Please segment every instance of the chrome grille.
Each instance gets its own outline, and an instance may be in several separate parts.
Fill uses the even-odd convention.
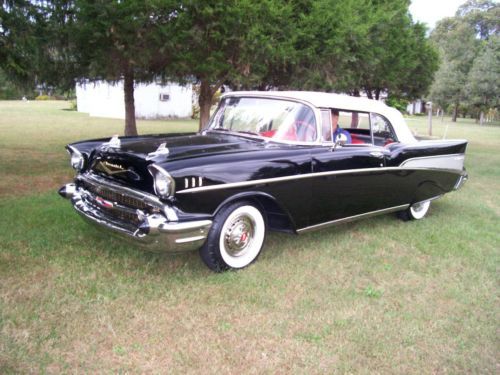
[[[131,197],[126,195],[115,191],[107,187],[103,186],[94,185],[84,181],[83,183],[83,187],[90,192],[95,195],[107,200],[126,206],[138,209],[146,209],[150,206],[138,198]]]
[[[118,208],[104,208],[97,204],[95,200],[90,197],[86,197],[84,200],[94,208],[104,213],[108,216],[115,219],[135,225],[139,225],[140,223],[137,213],[122,210]]]

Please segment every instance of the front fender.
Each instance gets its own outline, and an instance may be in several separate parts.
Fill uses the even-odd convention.
[[[262,212],[266,214],[268,226],[274,231],[296,232],[296,223],[289,211],[273,196],[267,193],[259,191],[246,191],[230,196],[220,203],[212,215],[215,216],[224,207],[237,201],[246,200],[254,202]]]

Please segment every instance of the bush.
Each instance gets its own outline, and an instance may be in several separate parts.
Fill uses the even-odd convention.
[[[406,113],[407,106],[409,102],[405,99],[393,96],[389,96],[386,100],[386,104],[390,106],[395,108],[401,112]]]
[[[35,98],[36,101],[42,101],[51,100],[51,97],[47,95],[40,95]]]

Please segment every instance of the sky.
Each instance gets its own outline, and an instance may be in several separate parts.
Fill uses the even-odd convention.
[[[453,16],[460,5],[462,5],[467,0],[411,0],[410,11],[414,20],[426,23],[429,29],[433,29],[437,21],[443,18]]]

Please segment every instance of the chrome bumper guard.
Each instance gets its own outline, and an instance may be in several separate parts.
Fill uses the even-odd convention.
[[[95,196],[87,190],[73,183],[63,186],[58,193],[65,198],[70,199],[74,208],[86,221],[119,235],[123,238],[133,239],[138,243],[146,246],[149,250],[169,252],[180,252],[194,250],[202,246],[206,239],[212,224],[212,220],[204,220],[180,222],[169,220],[168,216],[174,216],[172,208],[163,204],[163,209],[156,209],[157,212],[147,214],[140,210],[107,201]],[[120,219],[120,215],[128,215],[136,218],[135,222],[131,222]],[[118,185],[105,183],[106,188],[112,186],[116,189]],[[147,201],[155,198],[144,195]],[[136,196],[144,193],[133,191]],[[112,209],[115,215],[110,214]]]
[[[468,175],[467,172],[463,171],[459,177],[453,189],[456,190],[460,189],[465,183],[468,179]]]

